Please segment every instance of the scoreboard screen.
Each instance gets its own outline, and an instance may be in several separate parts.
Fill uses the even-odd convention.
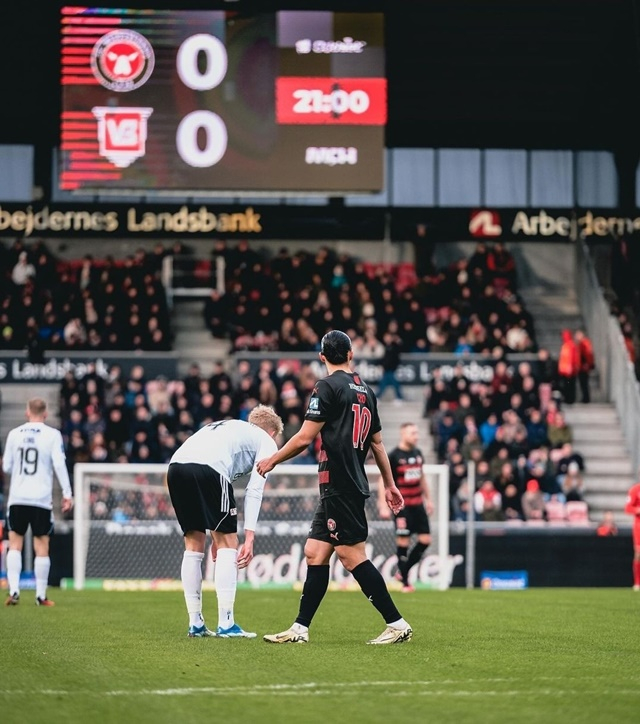
[[[349,13],[318,11],[282,11],[275,13],[244,13],[224,11],[104,9],[66,6],[61,12],[61,69],[62,103],[59,188],[77,192],[228,192],[377,192],[383,187],[384,132],[387,116],[383,15],[379,13]]]

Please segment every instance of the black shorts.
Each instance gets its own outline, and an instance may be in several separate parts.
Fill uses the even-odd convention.
[[[395,527],[397,536],[408,536],[412,534],[430,534],[430,528],[428,516],[423,504],[405,506],[395,517]]]
[[[365,513],[366,498],[360,495],[348,496],[337,495],[324,498],[319,501],[309,532],[309,538],[329,543],[333,545],[352,545],[365,541],[368,536],[368,525]]]
[[[28,528],[31,526],[32,534],[36,537],[52,535],[54,530],[53,516],[52,510],[34,506],[24,505],[11,505],[8,512],[7,521],[8,530],[22,536],[26,534]]]
[[[208,465],[192,463],[172,463],[168,469],[167,479],[169,492],[176,516],[184,534],[190,531],[206,532],[208,530],[223,533],[237,533],[237,509],[233,489],[230,483],[221,477],[219,473]]]

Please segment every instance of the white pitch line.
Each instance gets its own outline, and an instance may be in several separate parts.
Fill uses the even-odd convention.
[[[593,690],[571,689],[534,688],[527,690],[473,690],[461,688],[457,689],[429,689],[424,687],[461,686],[473,684],[514,683],[523,681],[519,677],[503,678],[451,679],[446,680],[394,681],[327,682],[329,683],[311,682],[291,684],[269,684],[265,685],[224,687],[189,687],[160,689],[114,690],[104,692],[79,690],[73,691],[48,689],[36,690],[0,690],[0,696],[27,696],[31,695],[52,696],[65,696],[80,695],[118,697],[137,696],[180,696],[199,695],[287,696],[332,695],[339,689],[359,693],[359,689],[376,688],[392,689],[384,695],[397,697],[412,696],[496,697],[501,696],[520,696],[544,694],[550,696],[585,695],[598,695],[606,692]],[[605,693],[624,695],[639,695],[638,689],[616,689]],[[542,677],[529,678],[528,683],[535,684],[536,681],[555,681],[556,677]],[[596,680],[600,677],[572,677],[574,681]],[[639,682],[638,677],[622,677],[633,685]],[[564,679],[565,683],[571,679]]]
[[[385,697],[421,697],[490,698],[506,697],[547,696],[565,697],[570,696],[640,696],[637,689],[604,690],[549,689],[513,690],[475,690],[453,689],[436,689],[432,690],[385,692]],[[0,691],[0,696],[48,695],[55,696],[81,695],[120,697],[125,696],[182,696],[198,694],[221,695],[229,691],[212,688],[151,690],[128,690],[107,692],[79,691],[73,692],[49,690],[32,691],[20,690]],[[315,688],[306,690],[301,689],[260,691],[250,690],[243,691],[243,696],[271,696],[288,697],[329,696],[336,693],[334,688]]]

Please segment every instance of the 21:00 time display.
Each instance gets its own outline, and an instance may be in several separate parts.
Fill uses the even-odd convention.
[[[370,108],[370,99],[365,90],[355,90],[350,92],[340,89],[332,90],[329,94],[317,89],[299,89],[293,92],[293,96],[297,101],[292,108],[295,113],[329,113],[340,115],[348,111],[357,114],[365,113]]]
[[[380,78],[290,77],[277,77],[276,84],[276,115],[278,124],[311,124],[360,125],[378,126],[386,124],[386,79]]]

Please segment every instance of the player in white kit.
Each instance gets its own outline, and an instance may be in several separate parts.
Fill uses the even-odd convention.
[[[63,493],[61,508],[63,513],[71,509],[73,502],[62,437],[59,431],[45,424],[47,413],[47,403],[38,397],[28,400],[26,411],[27,422],[9,432],[3,462],[3,471],[11,476],[7,508],[8,512],[9,550],[7,556],[7,574],[9,590],[6,606],[18,605],[20,594],[20,578],[22,567],[22,550],[27,529],[31,526],[35,553],[34,568],[36,583],[36,605],[53,606],[53,602],[47,598],[47,587],[50,568],[49,543],[53,528],[53,503],[52,496],[54,471]]]
[[[283,430],[283,422],[272,408],[260,404],[250,412],[248,422],[237,420],[224,420],[206,425],[185,441],[171,459],[168,472],[168,487],[172,502],[185,539],[181,576],[189,619],[188,637],[210,636],[254,638],[257,634],[244,631],[234,620],[234,610],[238,569],[246,567],[253,557],[254,536],[266,478],[260,475],[255,468],[256,461],[274,454],[277,450],[275,439]],[[215,633],[206,627],[202,613],[202,571],[207,529],[211,532],[215,564],[214,579],[219,611],[218,627]],[[237,512],[232,483],[235,479],[250,474],[245,493],[244,518],[245,541],[238,551]]]

